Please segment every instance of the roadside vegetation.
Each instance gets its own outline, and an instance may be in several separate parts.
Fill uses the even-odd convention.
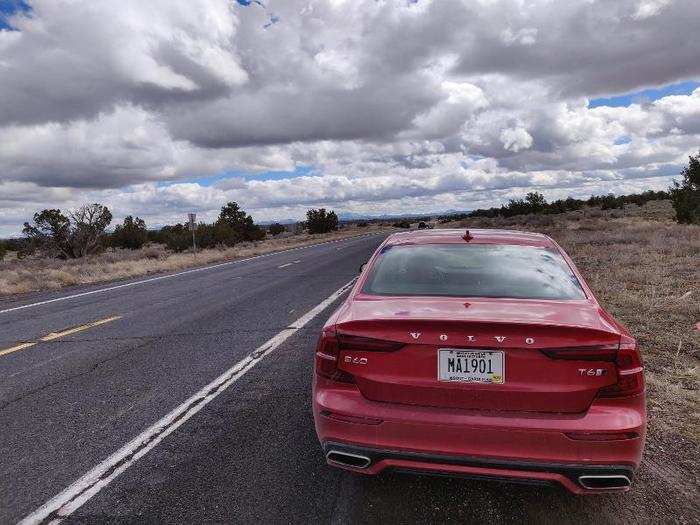
[[[32,222],[24,222],[23,238],[0,240],[0,262],[10,250],[17,258],[38,257],[65,260],[97,255],[108,249],[120,249],[137,250],[149,244],[161,244],[174,252],[193,250],[193,228],[196,247],[202,249],[232,247],[242,243],[264,240],[268,234],[274,237],[288,232],[287,226],[275,222],[267,227],[255,224],[252,217],[239,207],[236,202],[230,202],[223,206],[217,219],[212,223],[199,222],[192,227],[188,224],[167,225],[157,230],[149,230],[144,220],[138,217],[128,216],[109,233],[108,228],[112,220],[112,212],[106,207],[97,203],[84,206],[65,215],[60,209],[45,209],[34,214]],[[308,210],[306,221],[293,225],[290,233],[324,234],[338,229],[339,221],[335,212],[323,208]]]
[[[286,230],[285,226],[279,223],[274,223],[269,225],[268,230],[269,234],[273,236],[273,237],[278,235],[284,233]]]
[[[266,227],[254,223],[252,218],[233,201],[221,207],[220,214],[213,223],[182,224],[168,225],[156,230],[149,230],[143,218],[128,216],[109,233],[108,228],[112,220],[112,213],[106,206],[95,203],[65,214],[59,209],[42,210],[34,214],[32,222],[25,222],[22,238],[0,241],[0,297],[34,291],[58,289],[68,286],[127,278],[158,272],[173,271],[200,265],[239,258],[366,233],[367,224],[346,223],[341,226],[335,212],[323,208],[308,210],[306,221],[286,226],[276,222]],[[376,223],[369,231],[378,230]],[[192,248],[194,235],[196,251]]]
[[[674,181],[673,185],[670,189],[670,193],[677,219],[679,223],[694,224],[700,224],[700,151],[697,156],[689,158],[689,165],[682,170],[680,181]]]
[[[7,257],[5,261],[0,263],[0,297],[42,290],[54,290],[70,286],[103,282],[157,273],[175,271],[208,264],[249,257],[276,251],[385,230],[380,224],[363,229],[349,225],[340,230],[318,235],[306,233],[279,235],[262,240],[241,242],[233,246],[222,246],[200,250],[196,253],[174,251],[162,244],[150,243],[139,249],[110,248],[97,255],[76,259],[56,259],[41,257],[28,257],[21,259]]]
[[[459,219],[482,217],[512,217],[529,214],[540,215],[556,215],[589,207],[599,207],[603,210],[623,209],[628,203],[641,206],[650,201],[671,200],[675,214],[671,214],[676,221],[683,224],[700,224],[700,151],[697,156],[689,156],[689,164],[680,172],[681,180],[674,180],[668,191],[657,191],[649,190],[639,194],[617,196],[613,194],[593,196],[585,200],[569,198],[547,202],[543,194],[536,192],[529,192],[524,198],[512,199],[505,205],[486,209],[478,209],[467,213],[437,217],[438,222],[447,223]],[[409,228],[405,220],[395,226]]]
[[[338,217],[334,211],[328,211],[323,208],[316,210],[309,210],[307,213],[307,219],[306,223],[309,233],[315,234],[320,233],[327,233],[338,229]]]
[[[48,209],[34,214],[33,224],[25,222],[23,232],[27,238],[20,251],[20,255],[37,252],[45,257],[66,259],[83,257],[97,253],[102,249],[106,228],[112,220],[112,214],[106,207],[99,204],[92,204],[78,209],[66,216],[58,209]]]

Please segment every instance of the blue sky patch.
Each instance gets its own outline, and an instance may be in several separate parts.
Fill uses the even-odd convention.
[[[32,11],[30,7],[24,0],[0,0],[0,30],[15,30],[15,28],[10,25],[9,18],[19,12],[27,12]]]
[[[248,180],[277,180],[290,179],[314,175],[314,168],[310,166],[298,166],[292,171],[270,171],[255,173],[248,173],[242,176]]]
[[[626,107],[638,102],[650,102],[671,95],[688,95],[700,86],[700,81],[690,80],[657,88],[649,89],[610,97],[596,98],[589,101],[588,107],[593,108],[602,106],[617,107]]]
[[[167,185],[182,183],[195,183],[204,186],[211,186],[228,179],[234,179],[238,178],[248,181],[252,180],[263,181],[290,179],[313,175],[315,170],[310,166],[299,166],[291,171],[269,171],[259,172],[237,171],[227,171],[216,175],[191,179],[169,183],[168,181],[162,184]]]

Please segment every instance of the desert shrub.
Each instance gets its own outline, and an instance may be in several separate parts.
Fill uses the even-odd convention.
[[[100,252],[103,248],[106,236],[105,231],[112,219],[112,215],[108,208],[100,204],[94,204],[83,206],[66,216],[58,209],[48,209],[35,213],[33,218],[34,224],[24,223],[23,232],[29,241],[30,247],[29,251],[39,250],[44,255],[66,259],[82,257]]]
[[[23,232],[30,241],[33,250],[39,250],[44,254],[51,257],[57,257],[68,258],[71,256],[70,241],[70,221],[68,217],[62,214],[60,209],[46,209],[39,212],[35,213],[33,217],[34,225],[26,222],[24,224]]]
[[[72,226],[71,237],[71,244],[74,257],[82,257],[100,252],[103,248],[105,237],[105,231],[112,219],[112,215],[108,208],[100,204],[95,203],[87,206],[83,206],[71,214],[71,222]]]
[[[229,202],[223,207],[217,220],[212,224],[201,223],[197,224],[195,230],[196,248],[230,247],[242,242],[261,240],[265,238],[266,232],[262,227],[254,224],[253,219],[234,202]],[[192,246],[192,233],[188,225],[177,224],[164,226],[158,233],[149,232],[147,239],[151,242],[163,244],[171,250],[178,252],[189,250]]]
[[[554,218],[550,215],[529,214],[522,217],[522,224],[526,226],[530,226],[540,228],[540,227],[549,226],[553,225],[555,222]]]
[[[525,200],[528,206],[531,213],[539,214],[544,212],[547,206],[547,202],[543,194],[536,192],[529,192],[526,196]]]
[[[233,228],[226,222],[218,221],[212,224],[207,224],[201,223],[197,225],[195,233],[196,240],[198,248],[211,248],[221,246],[232,246],[244,240],[242,232]]]
[[[592,196],[586,200],[576,199],[569,197],[548,203],[542,194],[535,192],[528,193],[524,199],[512,199],[505,205],[498,208],[478,209],[468,213],[455,216],[451,220],[480,217],[487,218],[504,217],[508,218],[520,215],[535,214],[558,214],[580,210],[585,206],[602,208],[604,210],[621,209],[627,204],[635,204],[641,207],[650,201],[664,200],[669,198],[669,193],[662,191],[655,191],[649,190],[639,194],[616,196],[612,194],[600,196]]]
[[[578,227],[578,231],[600,231],[604,226],[604,221],[598,218],[585,218],[580,221]]]
[[[259,226],[254,224],[252,217],[242,210],[236,202],[228,202],[222,209],[216,223],[227,225],[230,229],[231,235],[231,241],[224,243],[228,245],[231,242],[235,243],[241,240],[248,241],[261,240],[265,238],[266,233],[264,229]],[[224,232],[223,229],[218,232]]]
[[[148,234],[145,221],[138,217],[126,216],[123,221],[123,224],[117,225],[110,239],[110,244],[114,247],[130,249],[138,249],[145,245],[148,240]]]
[[[312,209],[307,211],[306,227],[311,234],[325,233],[339,229],[338,228],[338,217],[334,211],[328,211],[324,208]]]
[[[552,202],[548,204],[544,210],[544,213],[551,214],[558,214],[565,213],[571,211],[575,211],[581,209],[584,205],[584,201],[570,197],[565,198],[567,199],[560,199]]]
[[[598,218],[607,217],[608,215],[607,213],[600,208],[596,207],[590,207],[592,208],[587,208],[584,212],[584,216],[588,218]]]
[[[6,245],[4,241],[0,241],[0,261],[4,260],[7,250]]]
[[[276,236],[286,231],[286,229],[282,224],[278,223],[274,223],[269,225],[268,230],[269,232],[272,236]]]
[[[536,192],[531,192],[526,195],[525,199],[511,199],[508,204],[502,207],[500,211],[500,214],[506,217],[511,217],[517,215],[521,215],[533,213],[543,213],[547,207],[547,203],[543,194]]]
[[[614,194],[609,194],[601,197],[601,210],[609,210],[618,209],[623,207],[624,203],[621,199],[616,198]]]
[[[9,238],[2,241],[7,252],[15,252],[18,258],[28,255],[30,252],[30,248],[28,239],[24,238]]]
[[[403,220],[405,221],[399,221],[392,224],[393,227],[400,228],[408,229],[411,228],[411,223],[408,221]]]
[[[169,253],[164,245],[160,244],[149,243],[144,246],[141,250],[141,254],[146,258],[151,260],[164,259]]]
[[[680,182],[674,180],[673,185],[669,190],[676,215],[677,222],[691,224],[700,224],[700,151],[696,157],[690,156],[688,166],[683,169],[681,173],[682,178]]]
[[[192,245],[192,237],[191,232],[187,226],[178,223],[174,225],[166,225],[158,232],[157,242],[160,242],[166,245],[169,249],[177,252],[181,252],[190,249]]]

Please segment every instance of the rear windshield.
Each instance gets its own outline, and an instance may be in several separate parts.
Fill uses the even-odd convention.
[[[431,244],[421,245],[387,246],[373,266],[363,289],[364,293],[376,295],[483,297],[540,299],[586,299],[580,284],[567,264],[556,250],[536,247],[515,245],[465,244]]]

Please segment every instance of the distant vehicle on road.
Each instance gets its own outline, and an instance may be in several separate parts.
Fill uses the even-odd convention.
[[[423,230],[393,234],[380,246],[363,269],[351,294],[324,325],[315,354],[313,409],[317,434],[329,465],[371,475],[390,470],[414,473],[442,474],[544,484],[558,484],[577,494],[629,490],[644,447],[646,428],[645,393],[642,361],[635,339],[601,307],[569,257],[551,238],[541,234],[499,230]]]

